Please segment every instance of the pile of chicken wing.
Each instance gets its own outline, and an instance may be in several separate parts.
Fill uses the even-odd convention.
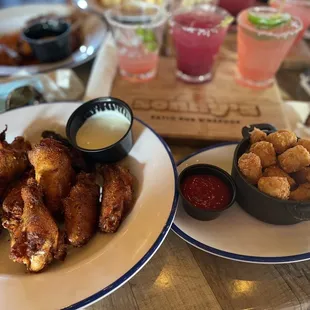
[[[39,144],[33,146],[22,137],[18,137],[10,144],[5,141],[6,128],[0,135],[0,195],[2,204],[1,217],[3,227],[9,231],[10,237],[10,258],[15,262],[25,264],[28,270],[32,272],[39,272],[55,259],[65,260],[68,245],[79,247],[85,245],[98,230],[105,233],[112,233],[116,232],[125,216],[131,208],[133,199],[133,178],[128,170],[116,164],[102,165],[97,165],[86,160],[80,152],[72,147],[67,140],[52,132],[47,131],[42,133],[42,139]],[[98,174],[103,178],[102,196],[100,200],[100,188],[96,181]],[[58,225],[64,222],[64,229],[60,229]]]
[[[251,134],[250,139],[250,146],[249,151],[241,156],[238,161],[238,166],[241,172],[250,184],[256,185],[260,191],[271,196],[284,200],[305,201],[310,201],[310,140],[304,139],[298,139],[295,133],[287,130],[279,130],[268,135],[265,132],[255,128]]]

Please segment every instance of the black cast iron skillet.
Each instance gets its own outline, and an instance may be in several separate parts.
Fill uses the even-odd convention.
[[[247,182],[240,172],[238,166],[238,160],[242,154],[243,154],[248,150],[250,143],[249,141],[250,133],[255,127],[264,131],[268,134],[277,130],[276,128],[269,124],[254,124],[250,126],[242,129],[243,140],[237,146],[234,154],[232,170],[232,176],[236,184],[237,192],[237,196],[236,200],[245,211],[261,221],[272,224],[281,225],[286,225],[295,224],[304,221],[310,220],[310,202],[302,202],[282,200],[269,196],[259,191],[258,188]]]

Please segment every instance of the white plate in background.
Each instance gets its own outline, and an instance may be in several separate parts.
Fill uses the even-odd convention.
[[[84,39],[80,48],[75,51],[67,58],[63,60],[50,63],[20,66],[6,66],[0,65],[0,76],[9,76],[22,71],[26,73],[33,74],[45,72],[67,67],[76,67],[90,60],[94,57],[105,37],[107,32],[106,26],[98,16],[90,15],[83,19],[82,28]],[[30,4],[6,8],[0,10],[0,35],[20,30],[29,19],[45,14],[54,13],[60,16],[69,15],[74,8],[64,4]]]

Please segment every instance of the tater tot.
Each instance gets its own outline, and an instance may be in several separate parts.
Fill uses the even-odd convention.
[[[298,184],[302,184],[305,183],[310,182],[310,167],[306,167],[297,172],[292,174],[292,176]]]
[[[281,154],[296,144],[297,140],[295,133],[285,130],[279,130],[279,131],[272,133],[268,135],[266,140],[271,143],[272,143],[276,152],[276,153]]]
[[[290,173],[296,172],[310,165],[310,154],[307,150],[307,149],[300,145],[298,145],[294,147],[287,150],[282,154],[278,156],[278,160],[281,167],[285,172]]]
[[[301,145],[306,148],[309,153],[310,151],[310,140],[304,139],[300,139],[297,141],[297,145]]]
[[[250,143],[253,144],[257,142],[264,141],[266,141],[267,135],[265,132],[255,127],[254,127],[253,131],[250,134]]]
[[[310,183],[305,183],[303,184],[302,184],[295,190],[290,193],[290,200],[301,201],[303,201],[310,200]]]
[[[281,199],[286,200],[289,198],[290,194],[290,185],[286,177],[263,177],[259,179],[258,183],[258,187],[260,191],[271,196]]]
[[[271,166],[276,164],[277,160],[276,159],[276,153],[272,144],[268,142],[264,141],[260,141],[260,142],[255,143],[250,147],[250,151],[260,157],[262,166],[264,168]]]
[[[295,186],[296,184],[295,180],[288,174],[279,167],[277,166],[272,166],[267,168],[266,168],[263,173],[263,176],[266,177],[285,177],[288,181],[290,185],[291,188]]]
[[[255,154],[253,153],[245,153],[239,158],[238,162],[238,166],[241,172],[249,182],[256,185],[259,179],[262,175],[262,167],[260,158]]]

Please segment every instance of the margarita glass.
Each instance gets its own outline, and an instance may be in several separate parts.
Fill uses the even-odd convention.
[[[162,42],[164,27],[167,17],[167,13],[164,8],[149,3],[141,2],[131,2],[108,10],[105,14],[107,20],[111,27],[113,35],[117,48],[120,74],[124,78],[133,82],[141,82],[150,80],[156,75],[158,64],[158,53]]]
[[[271,27],[255,25],[249,20],[249,16],[262,16],[264,20],[278,21],[272,17],[283,16],[279,10],[268,7],[254,7],[243,11],[239,14],[237,19],[238,27],[237,38],[238,60],[237,64],[238,68],[237,81],[245,85],[255,88],[265,88],[270,86],[274,81],[274,77],[286,55],[290,49],[297,35],[302,30],[302,24],[299,18],[290,16],[289,14],[285,14],[287,21]]]
[[[175,46],[177,65],[177,77],[187,82],[194,83],[199,83],[212,80],[212,69],[215,58],[226,35],[229,26],[233,19],[229,13],[223,9],[212,5],[204,4],[200,5],[196,5],[192,7],[182,8],[174,12],[170,20],[173,41]]]

